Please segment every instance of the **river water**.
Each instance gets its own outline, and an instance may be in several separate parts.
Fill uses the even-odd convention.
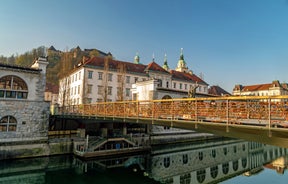
[[[3,161],[0,162],[0,184],[90,184],[94,183],[101,184],[151,184],[155,183],[180,184],[216,183],[235,184],[255,184],[259,183],[264,184],[268,183],[287,184],[288,180],[287,172],[288,164],[288,149],[269,145],[232,139],[218,139],[213,141],[201,142],[193,142],[182,144],[153,147],[150,153],[139,155],[133,155],[114,158],[102,158],[84,161],[71,155]]]

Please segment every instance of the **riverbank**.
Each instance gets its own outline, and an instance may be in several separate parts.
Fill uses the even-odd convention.
[[[68,135],[69,136],[46,138],[38,139],[33,141],[29,140],[25,141],[5,142],[0,143],[0,160],[26,158],[48,156],[61,155],[70,154],[74,154],[76,149],[77,145],[81,142],[85,144],[85,138],[81,137]],[[194,134],[172,135],[150,135],[150,145],[157,145],[177,143],[185,142],[200,141],[216,138],[216,136],[207,136],[207,134],[200,134],[192,133]],[[106,154],[109,154],[109,150],[105,150]],[[139,149],[135,149],[135,151],[139,152]],[[142,149],[146,151],[148,149]],[[116,150],[110,150],[115,151]]]

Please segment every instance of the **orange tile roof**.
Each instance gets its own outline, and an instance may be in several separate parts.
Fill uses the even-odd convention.
[[[167,71],[159,65],[153,61],[150,63],[149,63],[145,70],[148,71],[150,70],[155,71],[161,72],[169,74],[169,72]]]
[[[180,72],[175,70],[171,70],[170,73],[172,74],[172,78],[174,79],[178,79],[191,82],[191,81],[196,83],[197,82],[199,84],[203,84],[208,85],[207,83],[200,78],[194,74],[187,73],[183,72]]]
[[[236,85],[233,90],[240,90],[244,92],[247,91],[259,91],[268,90],[273,87],[279,87],[285,89],[286,91],[288,86],[287,83],[285,83],[279,84],[281,83],[277,80],[273,81],[271,82],[273,83],[262,84],[250,85],[248,86]]]
[[[119,69],[119,66],[122,64],[126,70],[126,72],[130,72],[135,73],[133,72],[140,73],[145,73],[145,71],[146,65],[130,63],[130,62],[119,61],[111,59],[107,59],[108,63],[109,69]],[[103,67],[104,69],[105,58],[97,57],[93,57],[89,59],[83,64],[85,65],[90,65],[94,66]]]
[[[208,94],[209,94],[217,96],[228,95],[230,96],[231,94],[222,88],[218,86],[211,86],[208,90]]]
[[[172,79],[181,80],[198,83],[201,84],[208,85],[207,83],[200,78],[194,74],[187,73],[175,71],[176,70],[170,70],[170,73],[164,69],[159,65],[153,61],[147,65],[131,63],[131,62],[120,61],[112,59],[108,59],[109,70],[110,69],[115,69],[117,70],[121,64],[125,66],[126,72],[131,73],[136,73],[145,74],[150,71],[154,71],[161,72],[169,74],[169,73],[172,75]],[[84,66],[94,66],[104,68],[105,58],[97,57],[93,57],[91,58],[86,60],[84,64]]]
[[[267,90],[271,87],[271,83],[269,84],[260,84],[256,85],[244,86],[243,87],[242,91],[254,91]]]

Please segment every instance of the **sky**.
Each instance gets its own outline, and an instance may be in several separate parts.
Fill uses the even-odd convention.
[[[2,0],[0,7],[0,55],[8,56],[24,53],[40,46],[50,47],[52,45],[57,49],[62,51],[69,50],[78,46],[82,49],[87,48],[95,48],[105,52],[111,52],[117,60],[133,62],[134,56],[138,53],[140,57],[140,62],[144,64],[150,63],[154,55],[155,62],[162,66],[164,61],[164,55],[167,54],[168,66],[174,70],[180,57],[180,52],[182,47],[185,60],[189,69],[195,74],[202,77],[210,86],[217,85],[231,93],[235,84],[249,85],[271,83],[274,79],[283,82],[288,82],[288,76],[287,72],[288,66],[288,0],[48,0]]]

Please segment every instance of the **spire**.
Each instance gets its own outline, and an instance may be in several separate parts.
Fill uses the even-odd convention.
[[[186,65],[186,61],[185,63],[183,52],[183,48],[181,48],[180,57],[178,61],[177,68],[176,66],[176,71],[183,72],[188,72],[188,67]]]
[[[153,52],[152,59],[153,63],[155,61],[155,57]]]
[[[167,56],[165,52],[164,59],[164,65],[161,67],[167,71],[169,70],[168,62],[167,61]]]
[[[138,52],[137,52],[134,58],[134,63],[136,64],[140,64],[140,58]]]
[[[181,60],[183,60],[184,61],[183,48],[181,48],[180,59]]]

